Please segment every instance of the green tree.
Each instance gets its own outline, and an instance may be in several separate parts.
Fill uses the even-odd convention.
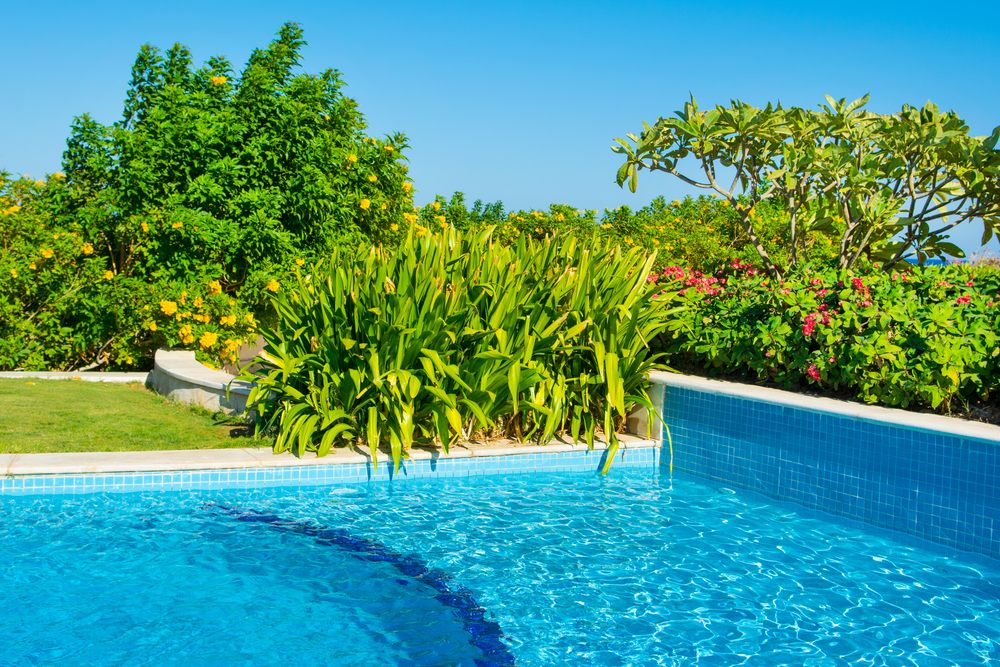
[[[412,188],[402,152],[408,146],[402,133],[379,139],[365,136],[366,123],[355,101],[343,95],[340,73],[330,69],[315,76],[297,71],[304,40],[299,26],[286,23],[268,47],[255,51],[239,75],[224,58],[213,58],[196,70],[186,47],[176,45],[164,53],[149,45],[142,47],[135,62],[121,120],[107,127],[86,114],[74,120],[64,156],[64,172],[45,180],[0,176],[0,368],[53,369],[148,368],[153,351],[163,345],[190,347],[214,362],[232,361],[234,351],[267,318],[270,306],[266,296],[281,289],[306,261],[326,255],[338,245],[394,244],[412,211]]]
[[[817,111],[768,105],[764,110],[738,101],[701,112],[693,98],[674,118],[660,118],[638,136],[631,134],[611,149],[627,158],[616,175],[619,186],[627,182],[634,193],[641,168],[667,172],[698,188],[713,190],[730,202],[769,273],[779,277],[782,271],[764,247],[753,219],[754,205],[769,199],[783,199],[789,212],[789,266],[795,265],[808,233],[836,231],[840,237],[838,266],[851,268],[863,255],[880,262],[885,270],[906,259],[964,255],[961,249],[946,240],[948,231],[965,221],[980,219],[984,222],[984,244],[996,232],[1000,217],[1000,151],[996,151],[1000,126],[988,137],[970,137],[967,125],[954,112],[942,113],[930,102],[921,109],[905,105],[898,114],[881,115],[866,111],[868,95],[851,103],[831,99]],[[693,158],[695,171],[682,171],[681,160]]]
[[[324,254],[340,243],[367,240],[384,243],[395,237],[392,229],[413,206],[402,153],[407,139],[399,133],[383,141],[364,136],[366,123],[354,100],[343,95],[341,75],[333,69],[317,75],[295,73],[304,41],[299,26],[286,23],[268,48],[254,51],[243,71],[236,77],[228,60],[213,57],[200,69],[193,69],[189,50],[178,44],[164,53],[149,45],[142,47],[134,65],[122,120],[107,128],[85,115],[74,122],[64,159],[68,192],[60,212],[84,221],[85,231],[109,258],[115,273],[185,280],[197,275],[221,280],[227,292],[249,283],[256,289],[280,266],[299,256]]]

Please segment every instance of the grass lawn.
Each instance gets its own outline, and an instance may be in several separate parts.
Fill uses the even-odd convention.
[[[240,420],[170,401],[137,384],[132,385],[37,379],[0,379],[0,453],[123,451],[260,447],[273,445],[272,439],[253,440],[253,426]]]

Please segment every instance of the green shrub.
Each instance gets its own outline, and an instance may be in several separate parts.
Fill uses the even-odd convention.
[[[567,205],[553,204],[546,210],[505,212],[503,203],[484,204],[478,199],[470,210],[466,205],[464,194],[456,191],[449,201],[438,194],[433,202],[416,210],[410,217],[423,228],[437,229],[443,225],[466,231],[477,231],[495,226],[494,238],[503,243],[512,243],[523,237],[540,240],[558,233],[571,233],[581,238],[597,237],[610,239],[625,246],[642,248],[649,252],[656,251],[655,270],[677,265],[704,271],[713,271],[722,264],[734,260],[749,262],[757,259],[757,252],[744,231],[738,215],[726,201],[712,196],[687,197],[668,203],[664,197],[657,197],[647,206],[635,211],[626,206],[599,211],[580,209]],[[761,241],[776,261],[785,262],[788,250],[788,210],[780,200],[768,200],[758,204],[752,215]],[[807,257],[815,263],[831,262],[838,256],[835,238],[825,233],[815,232],[804,236],[801,244]]]
[[[178,44],[164,53],[147,44],[138,54],[122,120],[107,127],[84,115],[74,121],[63,162],[65,173],[37,182],[0,173],[0,235],[4,249],[0,262],[0,369],[149,368],[154,349],[166,345],[194,348],[204,358],[229,359],[235,342],[254,335],[254,319],[267,319],[269,286],[286,282],[306,259],[327,255],[337,244],[396,243],[412,206],[412,188],[401,153],[407,141],[400,133],[381,141],[364,135],[365,121],[354,100],[343,95],[340,74],[330,69],[316,76],[295,72],[304,42],[299,27],[287,23],[267,49],[255,50],[239,76],[224,58],[211,58],[202,68],[193,68],[188,50]],[[177,303],[178,311],[167,316],[160,302]],[[205,307],[186,307],[198,298]]]
[[[905,407],[927,406],[950,411],[955,403],[990,399],[1000,388],[1000,296],[1000,270],[990,263],[921,268],[908,266],[909,272],[886,273],[874,268],[855,271],[802,269],[778,283],[747,264],[734,263],[712,276],[676,269],[658,277],[667,288],[681,289],[680,297],[686,305],[661,337],[657,348],[668,353],[673,365],[690,369],[702,368],[713,374],[747,374],[760,380],[819,388],[825,391],[848,390],[866,402]]]
[[[380,442],[389,442],[396,467],[412,444],[437,438],[446,449],[454,440],[479,434],[548,441],[555,433],[569,432],[575,441],[582,436],[591,444],[599,428],[609,440],[608,465],[618,447],[616,435],[634,403],[649,406],[644,373],[657,364],[646,343],[666,328],[671,313],[666,295],[654,303],[652,286],[645,281],[654,258],[636,249],[624,251],[604,239],[584,243],[571,236],[542,241],[520,238],[515,245],[502,244],[487,230],[471,236],[449,229],[433,235],[420,225],[397,248],[337,249],[329,260],[315,264],[297,284],[280,289],[272,299],[281,321],[261,329],[267,346],[259,359],[264,368],[247,377],[259,382],[249,398],[263,425],[279,428],[276,450],[316,451],[323,456],[336,443],[366,442],[373,452]]]

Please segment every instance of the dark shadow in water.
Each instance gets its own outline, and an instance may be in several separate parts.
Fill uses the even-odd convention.
[[[314,525],[307,522],[292,521],[279,516],[260,512],[256,510],[215,503],[205,503],[211,510],[233,517],[239,521],[258,523],[278,532],[295,533],[315,538],[317,543],[338,548],[361,560],[389,563],[402,574],[427,585],[437,591],[436,600],[453,610],[463,624],[463,628],[472,636],[471,644],[482,651],[484,658],[474,659],[478,667],[515,667],[514,657],[502,639],[504,635],[498,623],[486,618],[487,610],[476,601],[470,590],[458,584],[448,585],[453,578],[442,570],[431,568],[418,556],[401,554],[373,540],[353,536],[347,530]],[[405,585],[405,581],[397,578],[396,582]]]

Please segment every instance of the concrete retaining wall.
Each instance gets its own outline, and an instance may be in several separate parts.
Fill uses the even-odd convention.
[[[245,411],[247,399],[252,388],[252,384],[228,373],[211,369],[198,362],[193,351],[158,350],[155,355],[151,384],[155,391],[173,400],[231,414],[241,414]],[[229,387],[229,398],[225,397]]]

